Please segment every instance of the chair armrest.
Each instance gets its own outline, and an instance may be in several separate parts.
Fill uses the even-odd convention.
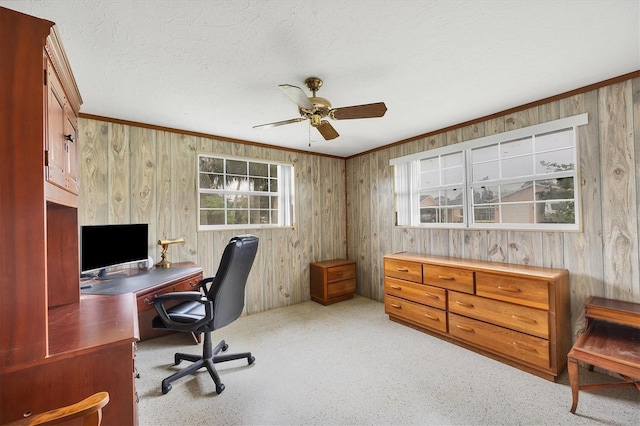
[[[210,285],[214,281],[215,277],[216,276],[211,276],[213,277],[208,277],[200,281],[198,285],[205,295],[209,295]]]
[[[184,292],[171,292],[158,295],[154,296],[154,305],[156,301],[164,302],[165,301],[199,301],[204,297],[203,294],[198,291],[186,291]]]
[[[181,331],[192,332],[205,325],[213,319],[213,302],[207,299],[202,293],[195,291],[177,292],[167,293],[154,296],[153,305],[158,315],[167,328],[174,330]],[[205,308],[205,316],[197,321],[187,323],[174,321],[170,317],[163,303],[167,301],[189,302],[187,301],[197,302],[203,304]]]

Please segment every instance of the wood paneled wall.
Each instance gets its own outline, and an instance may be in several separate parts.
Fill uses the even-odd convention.
[[[572,327],[574,335],[583,327],[583,301],[591,295],[640,302],[640,254],[638,249],[640,201],[640,77],[512,113],[347,159],[347,185],[348,252],[350,258],[357,261],[358,294],[383,301],[383,271],[382,256],[387,253],[403,251],[569,269],[571,277]],[[393,171],[388,162],[392,158],[574,115],[588,112],[589,124],[578,128],[578,144],[580,164],[580,185],[582,201],[582,232],[547,232],[456,230],[434,230],[394,226]]]
[[[206,276],[214,274],[225,243],[236,233],[229,231],[197,232],[196,158],[198,151],[294,163],[296,172],[296,224],[295,228],[246,230],[260,237],[260,248],[249,281],[245,313],[254,313],[309,300],[309,262],[346,257],[357,261],[358,294],[379,301],[383,301],[383,279],[382,258],[385,253],[407,251],[567,269],[571,272],[572,324],[574,335],[583,327],[583,302],[591,295],[640,302],[640,253],[638,245],[640,229],[640,78],[635,78],[540,105],[349,158],[345,160],[300,152],[289,151],[91,118],[81,118],[79,147],[80,177],[80,224],[146,222],[150,224],[149,253],[157,260],[160,254],[157,238],[185,237],[186,244],[170,246],[171,262],[192,261],[204,266]],[[563,232],[434,230],[394,226],[392,158],[574,115],[589,113],[589,124],[578,128],[583,232]]]
[[[249,278],[245,313],[254,313],[309,300],[309,263],[326,259],[346,257],[346,226],[345,159],[267,148],[255,145],[231,142],[123,123],[83,117],[79,123],[80,204],[79,208],[80,224],[150,223],[149,252],[156,262],[161,258],[157,239],[185,237],[185,244],[170,245],[169,252],[171,262],[191,261],[203,266],[205,277],[215,274],[223,249],[230,238],[238,233],[253,233],[260,238],[258,253]],[[295,227],[275,229],[250,229],[239,232],[225,231],[198,232],[197,227],[197,155],[203,152],[293,163],[295,168]]]

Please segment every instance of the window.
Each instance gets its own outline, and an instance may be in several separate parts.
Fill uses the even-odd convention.
[[[391,160],[395,170],[397,225],[457,228],[456,227],[563,230],[579,230],[579,201],[577,197],[578,168],[575,127],[587,123],[587,114],[580,115],[411,155]]]
[[[465,171],[462,152],[456,152],[423,159],[419,161],[419,224],[445,224],[464,223],[464,181]]]
[[[198,159],[199,225],[200,230],[239,228],[250,228],[272,226],[293,226],[293,203],[294,195],[293,174],[294,170],[291,164],[267,162],[247,159],[222,157],[204,154],[199,154]]]

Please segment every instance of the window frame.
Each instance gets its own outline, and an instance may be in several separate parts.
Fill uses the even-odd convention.
[[[199,152],[196,159],[197,199],[197,225],[199,231],[226,230],[270,228],[289,228],[295,226],[294,217],[295,206],[294,202],[295,198],[295,170],[293,164],[285,162],[217,154],[208,152]],[[201,158],[208,158],[222,160],[223,164],[222,171],[214,173],[220,175],[223,182],[223,188],[219,189],[205,188],[201,187],[201,173],[212,173],[201,169]],[[247,181],[254,179],[277,179],[277,191],[270,191],[271,183],[266,191],[246,188],[238,189],[230,189],[226,187],[229,177],[246,176]],[[252,208],[249,198],[257,196],[277,197],[277,207],[272,209],[271,200],[269,208]],[[223,215],[225,224],[202,224],[202,213],[209,210],[219,210]],[[213,209],[201,205],[203,195],[220,195],[225,199],[223,208]],[[228,215],[231,210],[246,210],[247,219],[248,223],[234,224],[228,224]],[[231,209],[226,200],[229,196],[247,197],[248,201],[246,207]],[[228,171],[228,161],[247,162],[246,174]],[[268,212],[270,223],[251,223],[252,213],[257,211],[262,212]],[[266,176],[251,174],[251,163],[265,166],[268,172]],[[274,165],[278,169],[276,178],[271,177],[271,169]],[[271,216],[272,212],[277,212],[277,222],[273,221]]]
[[[394,194],[397,226],[417,227],[432,229],[444,228],[451,229],[492,229],[515,230],[556,231],[581,231],[581,198],[577,127],[588,123],[588,113],[578,115],[454,144],[396,158],[390,160],[390,165],[394,167]],[[569,178],[573,179],[573,198],[558,199],[557,204],[573,202],[574,223],[528,222],[478,222],[475,215],[474,188],[479,188],[478,181],[473,181],[473,164],[473,155],[481,148],[496,146],[497,157],[491,161],[496,162],[500,170],[505,163],[500,156],[500,146],[519,141],[524,141],[531,146],[532,151],[504,158],[509,159],[531,157],[532,174],[512,177],[504,177],[500,174],[499,179],[492,180],[490,184],[505,185],[516,183],[537,182]],[[463,212],[464,220],[460,223],[422,223],[420,217],[420,191],[425,188],[420,188],[420,162],[460,152],[464,161],[463,204]],[[565,152],[572,150],[572,169],[547,172],[539,171],[538,159],[555,149],[537,150],[536,138],[571,130],[571,144],[564,148]],[[538,213],[536,209],[545,208],[555,199],[537,199],[538,193],[532,188],[532,200],[519,203],[531,210],[535,221]],[[492,204],[500,206],[499,212],[505,206],[515,206],[519,202],[502,202],[499,197],[500,202]]]

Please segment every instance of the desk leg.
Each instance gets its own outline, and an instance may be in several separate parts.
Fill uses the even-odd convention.
[[[572,404],[570,412],[575,414],[578,402],[579,384],[579,369],[577,360],[569,358],[568,361],[567,367],[569,378],[572,394]]]

